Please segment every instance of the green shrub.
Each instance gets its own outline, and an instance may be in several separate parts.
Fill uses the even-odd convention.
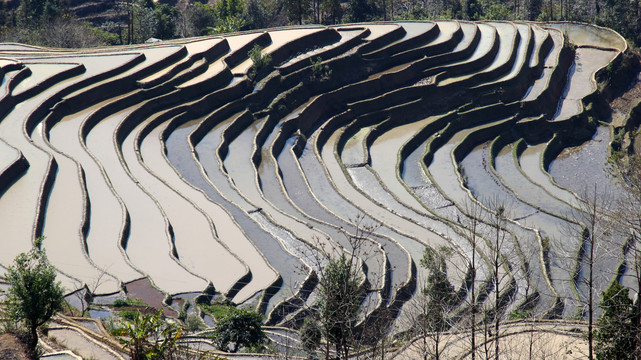
[[[248,72],[248,78],[252,81],[254,81],[259,71],[264,68],[268,66],[271,62],[271,56],[267,54],[262,54],[263,48],[257,44],[247,53],[252,62],[252,66]]]
[[[119,313],[119,316],[124,319],[128,321],[134,321],[135,318],[139,312],[138,311],[126,310],[128,311],[123,311]]]
[[[118,299],[113,302],[112,306],[116,308],[127,307],[143,306],[147,306],[146,302],[145,304],[141,299],[134,299],[136,300],[128,299]]]
[[[261,351],[266,341],[266,336],[262,329],[262,316],[258,313],[242,309],[231,308],[229,313],[217,319],[217,323],[212,335],[212,339],[216,347],[222,351],[230,351],[235,353],[240,349],[245,348],[255,352]]]

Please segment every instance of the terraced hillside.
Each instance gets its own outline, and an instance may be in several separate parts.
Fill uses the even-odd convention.
[[[575,274],[581,270],[576,254],[583,245],[565,230],[580,228],[573,215],[579,207],[578,193],[586,186],[611,186],[603,170],[610,130],[594,120],[603,120],[594,75],[627,52],[625,40],[610,30],[578,24],[438,21],[300,27],[167,42],[154,45],[67,51],[37,48],[16,44],[0,44],[0,230],[2,234],[1,265],[7,266],[18,253],[29,249],[35,237],[46,235],[45,248],[69,293],[86,285],[100,295],[118,294],[127,283],[130,293],[145,277],[157,292],[181,298],[215,291],[238,303],[253,304],[267,316],[267,323],[288,325],[298,310],[293,299],[313,304],[319,246],[351,253],[349,235],[357,235],[355,225],[376,226],[361,252],[371,290],[363,304],[363,319],[387,307],[397,316],[423,282],[419,265],[425,246],[454,248],[448,276],[464,295],[473,251],[478,262],[475,281],[485,289],[480,301],[492,294],[492,227],[486,223],[477,224],[481,240],[474,249],[470,240],[470,211],[487,222],[495,213],[497,200],[504,202],[508,219],[500,236],[507,239],[500,250],[507,260],[500,270],[506,313],[521,306],[532,306],[540,316],[574,315],[586,290]],[[621,251],[607,252],[596,265],[598,293],[616,275]],[[248,52],[257,44],[272,61],[253,76]],[[141,297],[149,297],[150,287],[142,288]]]

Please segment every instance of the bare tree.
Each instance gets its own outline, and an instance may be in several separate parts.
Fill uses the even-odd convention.
[[[588,359],[594,359],[594,334],[595,330],[594,319],[597,306],[595,302],[595,293],[597,289],[595,265],[599,261],[604,261],[607,254],[607,250],[613,242],[611,234],[611,223],[609,216],[612,200],[611,196],[606,193],[601,193],[595,183],[593,190],[585,190],[579,198],[576,207],[571,214],[571,220],[568,224],[566,232],[572,237],[579,239],[579,247],[575,257],[575,265],[572,276],[573,285],[579,295],[579,300],[584,303],[587,308],[581,312],[580,316],[587,316],[588,324],[587,334],[588,346]],[[605,276],[604,283],[611,280],[613,273],[604,274],[599,272],[601,276]],[[585,286],[586,294],[582,296],[579,285]]]
[[[508,214],[504,203],[497,199],[495,199],[491,202],[490,215],[488,222],[492,232],[492,236],[487,238],[492,240],[490,247],[492,253],[490,259],[493,272],[492,277],[493,281],[494,293],[493,317],[494,336],[494,359],[499,360],[500,356],[500,326],[502,314],[501,307],[501,281],[505,278],[503,270],[503,267],[508,265],[504,261],[504,255],[502,252],[505,248],[505,244],[508,233],[506,229]],[[490,332],[486,331],[490,338],[493,338]]]
[[[615,220],[615,229],[628,240],[624,249],[631,261],[627,261],[627,268],[634,278],[637,293],[635,302],[636,314],[641,314],[641,264],[641,155],[619,151],[614,151],[609,160],[609,173],[623,189],[621,196],[616,199],[616,205],[610,213],[611,219]],[[641,330],[641,316],[637,315],[636,321],[635,358],[641,358]]]
[[[356,328],[362,316],[361,306],[369,291],[370,282],[365,275],[367,271],[364,262],[371,254],[371,236],[377,228],[376,224],[366,224],[365,215],[360,215],[350,221],[354,228],[348,230],[342,229],[349,245],[349,250],[344,248],[338,244],[326,248],[320,241],[316,241],[318,252],[311,256],[318,273],[319,280],[316,289],[316,304],[308,310],[309,314],[307,322],[316,322],[315,326],[308,325],[307,328],[312,329],[316,326],[320,328],[324,344],[323,354],[325,359],[330,359],[337,355],[339,359],[348,359],[354,347],[361,346],[357,341],[362,334],[358,334]]]
[[[479,238],[479,226],[483,213],[483,209],[475,202],[467,202],[465,208],[467,216],[464,222],[466,226],[463,228],[470,243],[472,250],[469,267],[470,269],[469,283],[470,293],[468,299],[468,305],[470,308],[470,330],[471,334],[470,339],[470,345],[471,359],[476,360],[476,333],[477,319],[476,317],[478,309],[476,285],[477,279],[477,242]]]

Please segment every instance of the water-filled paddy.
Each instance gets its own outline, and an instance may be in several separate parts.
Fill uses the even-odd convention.
[[[139,296],[156,307],[164,307],[162,298],[176,297],[171,312],[206,289],[264,313],[275,323],[281,319],[270,312],[297,293],[308,306],[315,302],[310,270],[318,271],[327,259],[318,260],[319,246],[335,247],[334,254],[353,251],[348,237],[355,236],[353,218],[376,227],[366,238],[362,256],[370,291],[359,315],[364,318],[387,306],[395,315],[426,281],[417,275],[425,246],[454,248],[448,277],[457,288],[463,284],[472,253],[480,260],[474,281],[480,286],[491,278],[489,243],[484,241],[473,251],[469,230],[471,206],[487,217],[496,198],[510,206],[502,236],[510,240],[500,249],[509,263],[500,272],[502,287],[514,286],[505,311],[513,311],[536,290],[535,314],[572,315],[582,304],[585,286],[573,283],[573,272],[583,271],[576,257],[580,241],[564,233],[561,226],[573,215],[581,189],[597,181],[599,188],[617,191],[603,169],[609,142],[609,129],[600,127],[593,139],[571,127],[586,128],[583,100],[595,91],[594,73],[609,64],[624,47],[617,34],[592,26],[498,22],[398,22],[331,27],[285,28],[121,48],[61,52],[0,44],[0,65],[13,67],[3,78],[1,104],[9,104],[0,122],[0,226],[7,241],[0,252],[0,265],[7,266],[17,253],[28,250],[35,236],[48,235],[44,246],[68,291],[104,277],[95,291],[112,299],[125,296],[119,284],[126,283],[130,296]],[[253,41],[279,61],[250,81],[245,75],[253,63],[247,55]],[[598,292],[606,286],[619,261],[618,255],[599,262]],[[564,31],[577,46],[573,59],[563,58]],[[576,137],[570,146],[548,150],[569,133]],[[480,223],[478,235],[490,240],[493,227]],[[323,58],[322,77],[308,59]],[[541,166],[545,152],[554,151],[551,162],[547,170]],[[298,341],[278,332],[271,334],[279,342]],[[19,69],[21,61],[32,73]],[[552,308],[556,300],[566,308]]]

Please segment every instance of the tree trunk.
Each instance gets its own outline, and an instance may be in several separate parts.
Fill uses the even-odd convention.
[[[476,229],[476,221],[477,220],[473,219],[474,222],[472,228],[472,247],[472,273],[471,296],[472,307],[471,312],[471,354],[472,360],[475,360],[476,356],[475,330],[476,314],[476,308],[475,285],[476,270],[475,265],[476,241],[476,235],[475,237]]]
[[[35,353],[38,343],[37,326],[33,323],[30,327],[29,331],[30,335],[28,342],[28,346],[31,353]]]
[[[495,359],[499,360],[499,323],[500,292],[500,280],[499,276],[500,264],[500,237],[501,225],[500,227],[501,215],[497,215],[496,232],[495,255],[494,263],[495,267],[494,271],[495,271],[495,323]]]
[[[594,286],[593,277],[594,252],[595,240],[596,220],[596,212],[597,190],[595,183],[594,196],[592,205],[591,224],[591,231],[589,244],[590,246],[589,271],[588,292],[589,290],[588,309],[589,314],[588,333],[589,360],[593,360],[593,316],[594,312],[593,307],[593,290]]]

